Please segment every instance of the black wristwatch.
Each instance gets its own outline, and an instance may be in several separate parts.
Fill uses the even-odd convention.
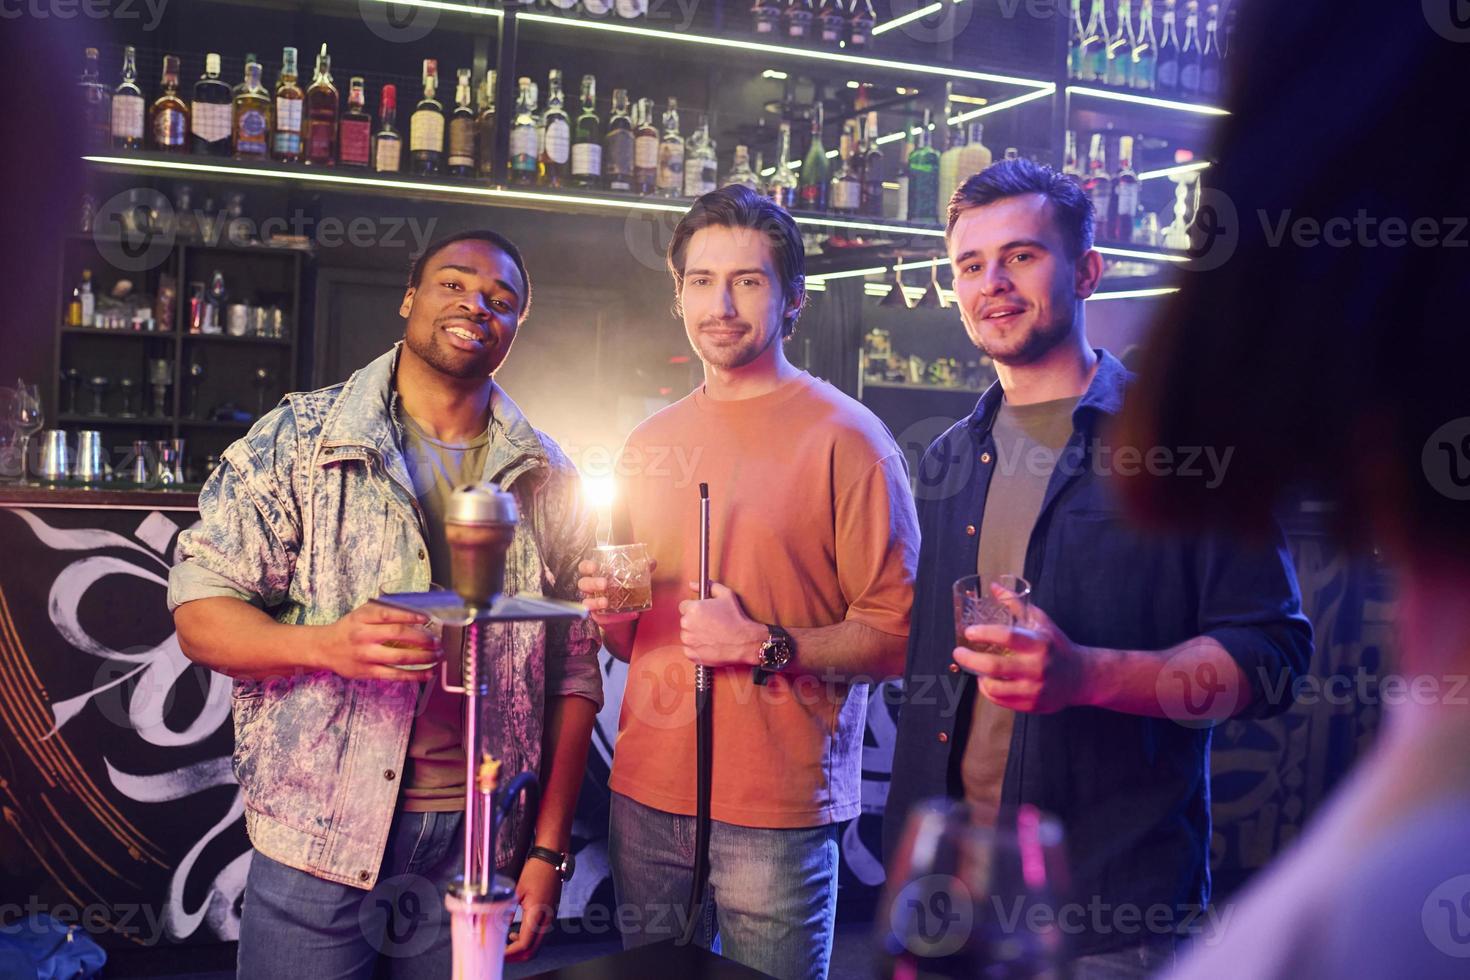
[[[789,664],[794,652],[794,644],[789,633],[779,626],[768,625],[768,638],[762,645],[760,652],[760,663],[752,669],[752,682],[757,685],[764,685],[770,676],[782,670]]]
[[[555,868],[562,882],[569,881],[574,872],[576,862],[574,854],[558,852],[544,847],[534,846],[529,851],[528,858],[538,859],[547,862]]]

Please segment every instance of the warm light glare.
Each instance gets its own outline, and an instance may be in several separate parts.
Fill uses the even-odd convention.
[[[616,482],[613,476],[591,476],[583,474],[581,478],[585,498],[589,505],[599,511],[611,510],[616,494]]]

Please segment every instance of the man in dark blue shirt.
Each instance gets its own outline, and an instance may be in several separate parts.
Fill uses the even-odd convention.
[[[1132,377],[1115,357],[1087,343],[1082,306],[1102,279],[1102,257],[1093,248],[1093,205],[1073,180],[1025,160],[1002,162],[967,180],[950,202],[947,241],[963,323],[970,339],[994,361],[999,377],[973,413],[931,444],[921,464],[917,497],[922,541],[905,681],[884,831],[885,851],[891,854],[910,808],[928,796],[963,798],[976,822],[993,823],[1023,803],[1059,817],[1065,831],[1072,885],[1053,913],[1079,977],[1143,975],[1172,961],[1175,939],[1202,928],[1210,891],[1208,758],[1211,724],[1234,715],[1271,715],[1289,707],[1291,682],[1307,668],[1313,641],[1285,544],[1149,534],[1132,526],[1120,513],[1115,480],[1145,468],[1184,480],[1220,481],[1231,455],[1227,447],[1130,447],[1111,443],[1107,423],[1120,412]],[[1030,605],[1015,626],[970,626],[965,647],[956,648],[952,584],[968,574],[989,582],[1006,573],[1022,575],[1031,585]]]

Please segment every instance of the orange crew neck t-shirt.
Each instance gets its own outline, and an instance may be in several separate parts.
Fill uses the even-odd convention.
[[[805,373],[768,394],[735,402],[710,399],[702,388],[649,418],[631,434],[617,461],[616,541],[645,543],[656,560],[652,608],[640,618],[625,687],[609,787],[649,807],[686,816],[695,813],[694,668],[680,645],[678,604],[697,595],[690,585],[699,575],[699,483],[709,483],[711,503],[711,579],[731,587],[751,619],[792,629],[824,627],[852,619],[885,634],[907,636],[919,537],[904,455],[884,425],[860,403]],[[712,817],[722,822],[757,828],[808,828],[855,818],[860,811],[862,751],[869,686],[800,671],[800,640],[792,667],[755,686],[747,665],[714,671]]]

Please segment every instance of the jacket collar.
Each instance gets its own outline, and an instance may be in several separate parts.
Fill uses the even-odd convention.
[[[1093,348],[1099,360],[1092,380],[1072,412],[1074,429],[1081,425],[1087,412],[1111,416],[1117,415],[1122,409],[1126,389],[1134,377],[1122,363],[1105,348]],[[972,430],[981,435],[989,432],[1004,397],[1002,386],[997,379],[983,394],[969,420]]]
[[[399,341],[388,351],[352,374],[345,384],[323,426],[322,445],[336,448],[357,447],[395,462],[401,457],[400,412],[399,396],[394,381],[403,341]],[[492,382],[490,403],[491,417],[491,443],[484,472],[486,480],[497,478],[515,463],[524,460],[540,465],[548,465],[546,449],[539,435],[518,407],[500,387]],[[320,457],[321,464],[330,463],[334,457]]]

